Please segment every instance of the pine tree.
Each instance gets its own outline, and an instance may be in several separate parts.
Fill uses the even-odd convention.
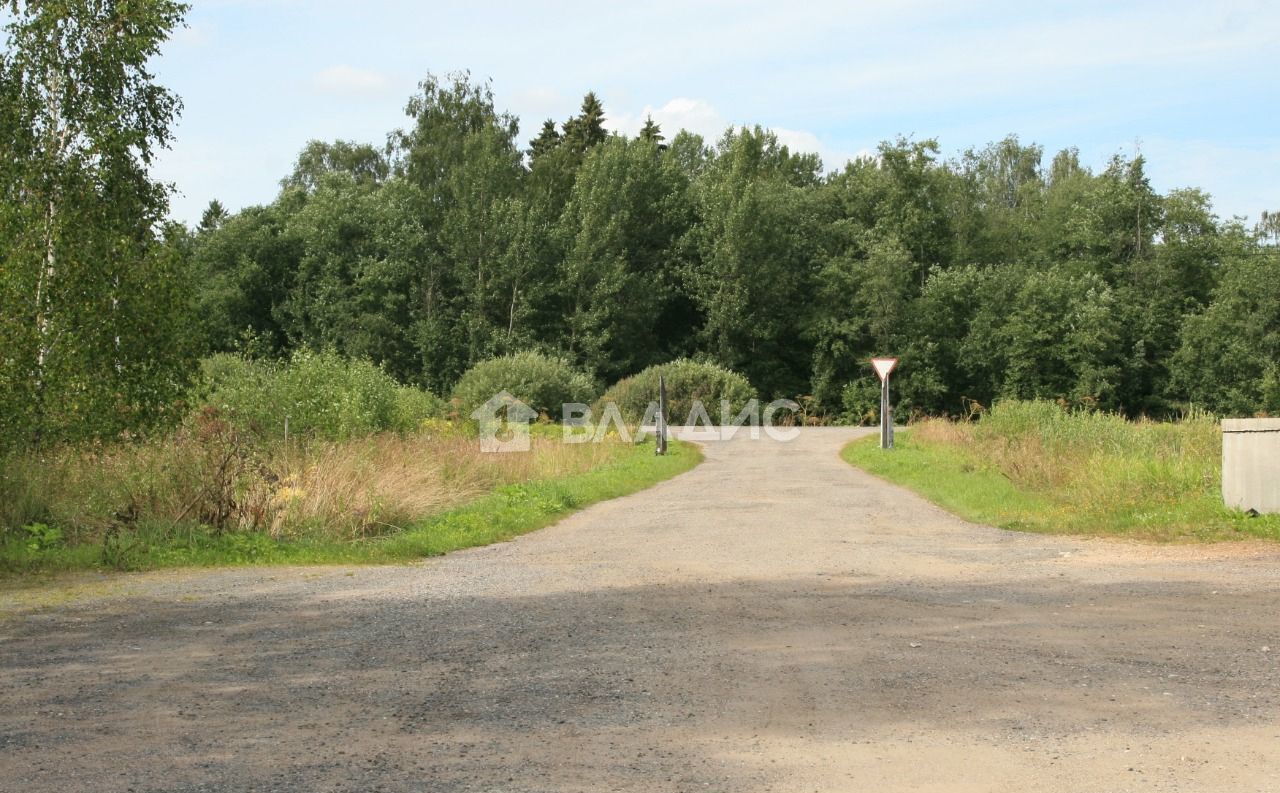
[[[562,137],[557,130],[555,122],[551,119],[545,120],[537,137],[531,140],[529,152],[531,163],[558,147],[562,141]]]
[[[229,214],[222,203],[216,199],[212,199],[206,208],[203,213],[198,228],[199,231],[204,232],[216,230],[227,220]]]
[[[579,115],[564,123],[564,141],[571,151],[583,153],[588,149],[604,141],[607,135],[603,125],[605,118],[603,106],[593,92],[589,92],[583,99]]]
[[[666,139],[661,132],[660,126],[654,122],[651,116],[647,116],[645,123],[639,134],[639,139],[660,144]]]

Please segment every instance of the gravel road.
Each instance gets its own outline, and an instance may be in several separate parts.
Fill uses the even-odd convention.
[[[58,582],[35,607],[30,589],[0,594],[0,791],[510,791],[1280,791],[1280,547],[1258,543],[1173,547],[1019,534],[965,523],[905,492],[846,466],[836,453],[861,430],[814,428],[788,444],[740,437],[707,445],[704,465],[648,491],[598,506],[516,541],[404,566],[167,572]]]

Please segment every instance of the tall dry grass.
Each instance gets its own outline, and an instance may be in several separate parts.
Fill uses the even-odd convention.
[[[113,532],[126,532],[137,527],[207,527],[217,531],[256,531],[280,538],[356,539],[386,533],[506,485],[590,470],[618,458],[626,449],[619,443],[563,444],[556,438],[534,435],[530,454],[485,454],[463,428],[437,422],[410,436],[387,433],[341,441],[265,439],[248,435],[207,408],[169,437],[148,442],[59,449],[10,457],[0,470],[0,524],[12,531],[36,522],[59,527],[71,545],[101,541]]]

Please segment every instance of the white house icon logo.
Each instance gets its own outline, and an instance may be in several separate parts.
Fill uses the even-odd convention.
[[[537,412],[505,390],[492,397],[469,415],[478,422],[481,451],[487,453],[499,453],[529,451],[531,447],[529,423],[537,418]]]

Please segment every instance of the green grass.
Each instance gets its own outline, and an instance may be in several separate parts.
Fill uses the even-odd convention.
[[[908,432],[895,435],[895,448],[888,451],[880,450],[878,436],[860,439],[847,445],[840,454],[844,460],[883,479],[908,488],[967,520],[1012,529],[1033,530],[1055,511],[1051,503],[1028,492],[1021,491],[999,473],[977,469],[963,452],[945,445],[914,442]]]
[[[975,424],[955,424],[937,420],[923,422],[897,437],[893,451],[880,450],[875,437],[852,442],[841,451],[844,460],[888,481],[902,485],[966,520],[1021,531],[1098,536],[1119,536],[1156,541],[1212,541],[1253,538],[1280,540],[1280,516],[1253,517],[1224,507],[1219,494],[1220,434],[1216,422],[1201,416],[1177,423],[1133,422],[1105,414],[1069,412],[1047,403],[1004,403]]]
[[[179,567],[258,565],[293,565],[400,562],[505,540],[539,529],[592,504],[636,492],[695,467],[703,458],[696,446],[672,441],[666,456],[654,456],[652,444],[632,446],[615,460],[584,472],[502,486],[464,505],[418,520],[401,531],[374,538],[345,541],[321,538],[275,539],[263,532],[213,532],[195,525],[185,528],[168,525],[138,526],[126,539],[112,545],[90,544],[41,548],[35,538],[10,536],[0,548],[0,569],[23,573],[103,569],[140,570]]]

